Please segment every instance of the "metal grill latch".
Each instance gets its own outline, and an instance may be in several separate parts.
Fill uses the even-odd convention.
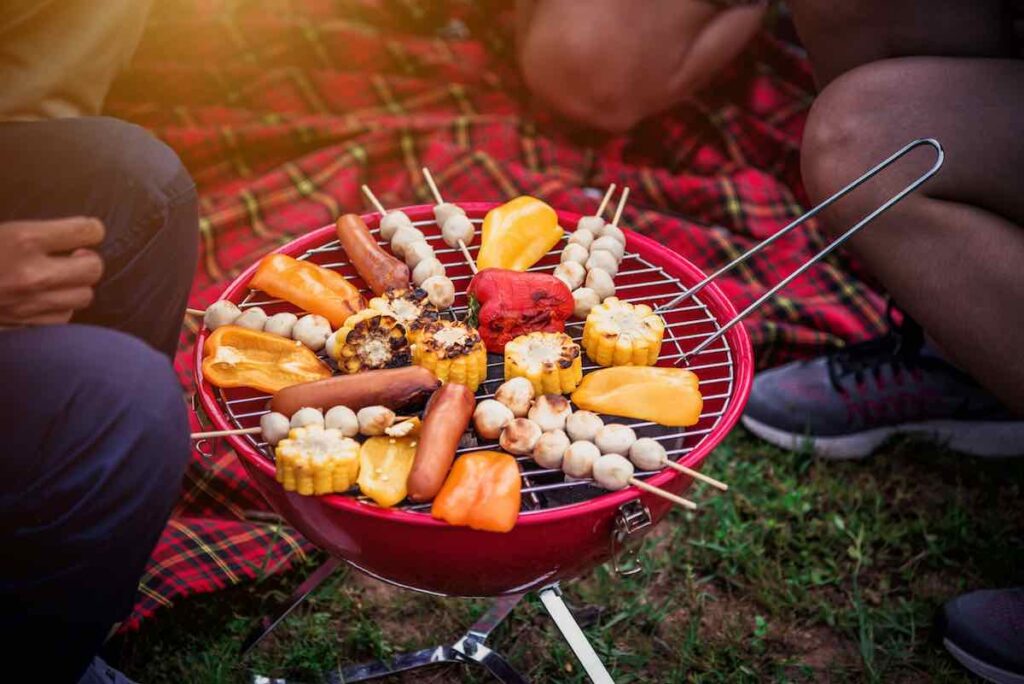
[[[640,540],[646,529],[652,525],[652,518],[649,510],[639,498],[621,505],[615,517],[615,529],[612,536],[611,544],[612,558],[614,571],[621,576],[631,576],[644,570],[640,557]]]

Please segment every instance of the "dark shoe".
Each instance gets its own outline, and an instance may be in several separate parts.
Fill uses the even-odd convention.
[[[924,347],[920,330],[911,320],[884,338],[850,346],[810,361],[793,363],[756,374],[742,423],[754,434],[775,445],[792,450],[809,447],[816,456],[837,459],[864,458],[895,434],[920,434],[941,442],[953,449],[978,456],[1006,457],[1024,454],[1024,421],[1011,416],[996,399],[964,373]]]
[[[1024,684],[1024,587],[1013,589],[978,591],[960,596],[950,601],[944,606],[937,619],[936,630],[944,646],[957,661],[972,673],[986,680],[1000,684]]]

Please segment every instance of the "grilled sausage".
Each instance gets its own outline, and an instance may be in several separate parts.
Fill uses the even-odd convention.
[[[336,225],[338,236],[342,246],[356,270],[375,294],[381,295],[388,289],[399,289],[408,287],[410,275],[409,268],[403,263],[380,247],[361,218],[355,214],[346,214],[339,218]]]
[[[311,407],[326,410],[335,406],[346,406],[354,411],[368,406],[381,405],[395,410],[421,403],[437,389],[440,383],[431,371],[418,366],[368,371],[350,375],[344,375],[291,386],[278,391],[273,398],[271,404],[273,410],[290,416],[302,407]]]
[[[461,437],[466,430],[475,407],[475,396],[465,385],[447,383],[434,393],[427,405],[413,465],[407,480],[408,497],[414,501],[430,501],[442,487],[451,466]]]

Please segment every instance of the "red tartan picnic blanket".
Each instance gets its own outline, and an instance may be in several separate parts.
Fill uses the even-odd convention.
[[[108,101],[109,114],[143,124],[176,149],[196,179],[201,197],[201,259],[191,296],[191,306],[205,307],[238,272],[275,246],[334,220],[342,212],[368,208],[358,186],[368,182],[387,207],[430,201],[419,168],[429,165],[447,198],[503,201],[520,194],[538,195],[559,208],[593,212],[601,189],[613,182],[632,189],[623,224],[658,239],[706,270],[722,264],[798,216],[806,203],[799,182],[799,140],[813,91],[808,65],[795,51],[764,35],[705,94],[641,125],[629,135],[603,139],[584,135],[532,106],[517,76],[506,2],[387,0],[161,0],[132,67],[117,83]],[[196,454],[188,471],[182,497],[141,581],[141,596],[128,626],[179,598],[278,572],[314,549],[293,530],[258,516],[267,509],[229,448],[218,443],[209,455]],[[884,328],[881,298],[836,259],[821,263],[746,322],[763,365],[819,352],[826,345],[875,335]],[[799,265],[824,243],[813,227],[784,238],[719,283],[740,307]],[[191,354],[196,322],[186,322],[176,366],[186,388],[191,386]]]

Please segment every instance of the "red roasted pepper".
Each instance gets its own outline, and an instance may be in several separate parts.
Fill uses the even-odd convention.
[[[507,342],[521,335],[533,332],[563,332],[566,320],[572,315],[574,308],[572,295],[566,284],[548,273],[522,272],[487,267],[475,275],[466,291],[470,298],[471,316],[470,324],[476,326],[487,350],[493,353],[502,353]]]

